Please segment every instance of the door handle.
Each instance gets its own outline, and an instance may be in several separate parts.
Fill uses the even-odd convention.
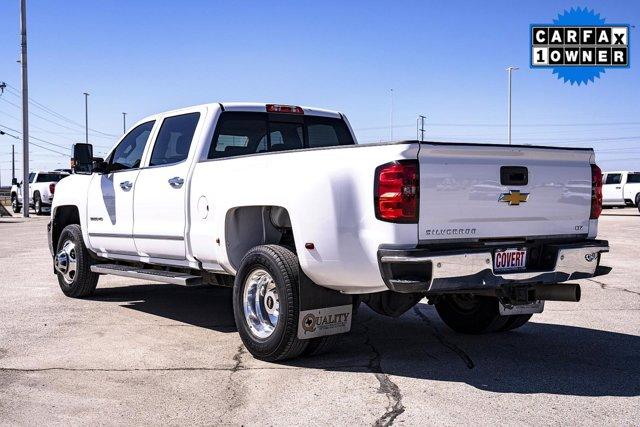
[[[121,190],[128,191],[132,188],[133,184],[129,181],[124,181],[120,183]]]
[[[183,179],[179,177],[174,177],[170,179],[169,178],[168,183],[172,186],[170,187],[177,188],[175,189],[181,188],[184,183],[184,179]]]
[[[617,186],[619,187],[614,187],[617,189],[621,189],[621,187]]]

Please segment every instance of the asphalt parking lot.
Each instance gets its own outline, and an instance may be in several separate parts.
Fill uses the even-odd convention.
[[[340,344],[331,354],[280,364],[259,362],[244,350],[234,325],[229,290],[210,287],[188,288],[142,282],[124,278],[102,277],[94,296],[84,300],[68,299],[61,293],[51,267],[45,232],[47,217],[0,219],[0,423],[5,424],[296,424],[447,424],[638,424],[640,420],[640,219],[636,209],[604,210],[599,237],[609,240],[612,248],[603,261],[614,268],[610,275],[582,282],[581,303],[547,302],[545,312],[521,329],[509,333],[479,336],[459,336],[446,328],[429,305],[421,304],[398,319],[383,318],[363,307],[355,319],[352,332],[342,337]]]

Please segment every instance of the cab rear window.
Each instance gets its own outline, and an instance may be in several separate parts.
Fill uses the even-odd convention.
[[[347,126],[343,119],[312,116],[302,116],[282,114],[241,112],[222,112],[208,155],[209,159],[223,158],[267,152],[295,150],[299,149],[351,145],[355,143]]]

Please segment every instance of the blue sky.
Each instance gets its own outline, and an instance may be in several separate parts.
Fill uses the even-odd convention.
[[[506,141],[506,66],[519,66],[513,81],[513,142],[552,145],[595,146],[602,169],[640,169],[640,71],[638,28],[631,28],[631,69],[607,71],[595,84],[573,86],[561,82],[547,70],[529,69],[528,32],[530,23],[550,22],[559,12],[577,5],[595,9],[610,23],[637,24],[640,19],[640,1],[591,1],[585,4],[568,1],[384,1],[290,1],[72,1],[28,0],[30,97],[80,125],[85,122],[83,92],[90,92],[90,128],[118,137],[122,132],[122,111],[128,112],[128,124],[154,112],[213,101],[264,101],[319,106],[347,113],[361,143],[390,139],[390,88],[394,89],[393,139],[415,138],[416,115],[427,115],[427,139],[500,143]],[[0,4],[0,80],[8,83],[11,89],[0,97],[0,125],[20,130],[18,99],[14,92],[20,89],[18,0]],[[32,136],[67,147],[84,139],[83,128],[32,106]],[[69,163],[65,157],[33,146],[31,169],[62,167]],[[0,167],[3,186],[10,178],[10,143],[19,141],[0,135]],[[116,138],[93,132],[90,139],[101,152],[113,144]],[[59,152],[65,149],[40,143]]]

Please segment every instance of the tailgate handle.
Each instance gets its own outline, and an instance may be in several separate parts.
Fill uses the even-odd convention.
[[[526,167],[518,166],[502,166],[500,169],[500,181],[501,185],[528,185],[528,171]]]

